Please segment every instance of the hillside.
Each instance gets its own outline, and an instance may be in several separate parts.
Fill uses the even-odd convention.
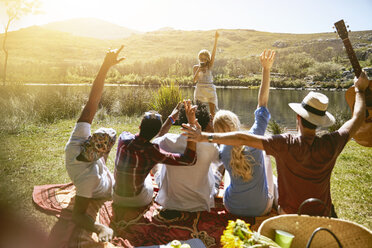
[[[133,30],[101,20],[93,18],[81,18],[77,19],[73,19],[65,21],[55,22],[44,25],[42,27],[52,30],[66,32],[76,36],[88,37],[92,38],[103,39],[117,39],[129,37],[130,35],[140,33],[139,31]]]
[[[107,49],[119,47],[122,43],[126,46],[122,54],[127,58],[125,64],[120,65],[120,74],[132,73],[144,76],[151,75],[163,77],[171,73],[180,76],[190,76],[193,63],[197,63],[197,54],[203,48],[211,50],[213,45],[214,35],[215,30],[205,31],[186,31],[167,29],[144,33],[134,34],[126,38],[116,39],[100,39],[76,36],[66,32],[57,31],[38,26],[34,26],[9,33],[7,46],[9,50],[8,73],[10,81],[63,82],[67,80],[74,81],[81,77],[90,78],[94,76],[97,68],[97,64],[101,62]],[[214,72],[231,77],[235,77],[259,71],[258,60],[254,58],[265,48],[277,50],[277,58],[273,68],[274,72],[303,77],[311,66],[315,66],[312,72],[319,70],[319,63],[332,63],[330,65],[324,64],[325,68],[332,67],[337,74],[341,74],[341,67],[350,67],[342,42],[335,33],[300,34],[273,33],[239,29],[241,30],[220,30],[220,39],[219,39]],[[358,31],[350,33],[350,38],[363,66],[372,66],[372,31]],[[0,34],[0,43],[4,35]],[[298,55],[301,62],[296,61]],[[0,60],[0,67],[4,61]],[[76,76],[71,79],[72,73]],[[303,63],[306,68],[301,68]],[[293,65],[298,68],[292,69]]]
[[[148,32],[143,34],[134,34],[129,37],[121,39],[105,39],[105,40],[72,35],[66,32],[60,32],[37,26],[34,26],[9,33],[8,40],[8,47],[14,59],[41,59],[45,57],[50,57],[58,59],[70,59],[79,58],[85,60],[100,59],[99,54],[102,54],[102,49],[119,46],[121,43],[126,46],[125,53],[130,60],[143,59],[147,60],[155,57],[174,56],[191,56],[196,58],[198,51],[204,48],[209,50],[212,48],[215,30],[207,31],[185,31],[177,30]],[[258,54],[265,48],[275,49],[279,51],[300,50],[305,48],[315,43],[338,48],[342,48],[342,43],[335,33],[303,34],[292,34],[263,32],[251,30],[221,30],[218,46],[218,57],[224,57],[243,58]],[[353,44],[360,43],[372,44],[370,40],[372,37],[372,31],[358,31],[350,34],[350,38]],[[4,34],[0,34],[0,40],[1,42]]]

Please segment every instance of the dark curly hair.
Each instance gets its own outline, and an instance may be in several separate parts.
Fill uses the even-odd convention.
[[[197,109],[195,114],[201,127],[204,132],[206,128],[210,121],[210,114],[206,105],[206,104],[203,103],[199,101],[196,101]],[[179,124],[188,123],[185,111],[184,105],[182,104],[180,109],[179,116]]]

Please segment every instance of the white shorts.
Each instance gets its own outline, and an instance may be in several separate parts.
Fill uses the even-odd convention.
[[[152,178],[150,174],[146,177],[144,184],[144,186],[141,192],[137,195],[133,197],[125,197],[117,195],[114,191],[113,195],[113,200],[114,204],[125,207],[140,207],[145,206],[151,203],[153,198],[153,189]]]
[[[216,86],[212,83],[197,83],[196,86],[194,93],[194,99],[195,101],[198,100],[202,102],[204,102],[213,103],[218,109],[218,101],[216,91]]]

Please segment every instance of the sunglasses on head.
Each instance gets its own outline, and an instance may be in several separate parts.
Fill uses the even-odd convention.
[[[150,112],[145,112],[144,118],[147,119],[156,119],[161,120],[162,116],[158,113]]]

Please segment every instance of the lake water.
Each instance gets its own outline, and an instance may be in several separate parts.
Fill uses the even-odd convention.
[[[253,113],[257,106],[257,101],[258,89],[236,88],[217,88],[218,102],[219,109],[224,109],[231,110],[239,116],[241,123],[247,126],[252,126],[254,119],[254,115]],[[291,102],[299,102],[311,91],[305,90],[270,89],[270,93],[268,107],[271,114],[271,119],[288,128],[293,129],[295,128],[295,124],[296,116],[287,104]],[[330,113],[334,114],[339,113],[345,113],[352,114],[345,100],[345,91],[330,91],[322,90],[320,91],[316,91],[326,95],[329,99],[330,104],[328,109]],[[30,87],[35,88],[52,87],[55,89],[62,89],[66,87],[70,87],[80,91],[84,94],[88,94],[90,87],[86,85],[80,86],[72,85],[52,86],[36,85]],[[129,92],[133,90],[133,87],[140,87],[138,86],[128,86],[106,85],[106,87],[111,86],[109,90],[113,90],[113,87],[117,87],[117,90]],[[187,98],[193,99],[194,88],[181,88],[181,90]],[[147,91],[151,90],[154,91],[154,88],[147,88],[141,87],[141,90]]]
[[[257,102],[258,90],[254,89],[237,88],[218,88],[217,92],[220,109],[226,109],[232,111],[238,115],[242,123],[248,126],[252,125],[254,121],[254,111],[257,106]],[[270,91],[268,107],[271,114],[271,119],[288,128],[295,128],[296,115],[288,105],[291,102],[296,102],[300,103],[303,99],[310,91],[306,90],[292,90],[272,89]],[[339,112],[352,114],[345,100],[345,91],[316,91],[326,95],[329,99],[330,104],[328,109],[330,113],[334,114]],[[190,96],[194,95],[192,87],[187,89],[182,89]]]

